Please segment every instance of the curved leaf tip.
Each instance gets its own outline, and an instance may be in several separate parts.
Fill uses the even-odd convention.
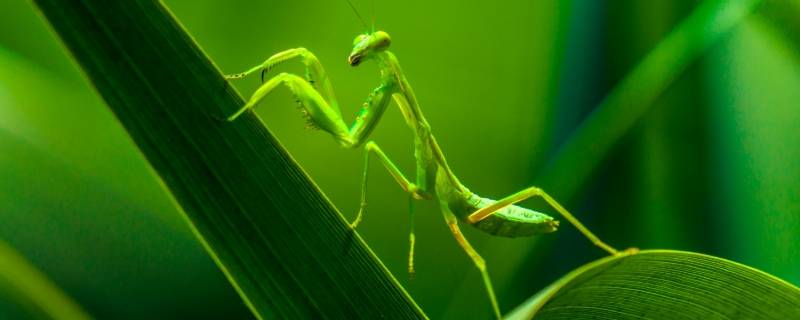
[[[587,318],[632,319],[789,319],[800,315],[800,289],[793,285],[759,270],[721,258],[696,253],[665,250],[647,250],[637,254],[603,258],[578,268],[541,291],[511,312],[507,319],[574,319]]]

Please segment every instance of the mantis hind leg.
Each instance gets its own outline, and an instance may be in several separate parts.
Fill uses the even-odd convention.
[[[498,320],[502,318],[493,288],[487,269],[485,261],[470,244],[461,232],[456,218],[444,204],[442,207],[442,211],[445,216],[445,219],[451,232],[458,243],[471,259],[480,272],[495,315]]]
[[[467,217],[468,223],[475,223],[484,219],[494,214],[498,211],[506,207],[529,198],[537,196],[541,197],[553,208],[580,231],[586,237],[595,245],[613,255],[617,255],[621,253],[609,245],[602,241],[568,211],[550,196],[541,189],[536,187],[530,187],[504,198],[491,205],[478,209]],[[630,249],[626,251],[627,253],[636,249]]]
[[[350,224],[351,228],[355,229],[362,219],[367,202],[367,182],[370,154],[374,154],[380,161],[390,174],[401,187],[406,192],[410,195],[409,202],[409,217],[410,222],[409,243],[408,266],[409,275],[413,278],[414,272],[414,250],[415,244],[413,199],[422,199],[424,193],[418,188],[416,184],[410,182],[390,159],[385,154],[375,142],[370,141],[365,145],[364,158],[364,168],[362,178],[362,183],[361,200],[358,213],[354,221]]]

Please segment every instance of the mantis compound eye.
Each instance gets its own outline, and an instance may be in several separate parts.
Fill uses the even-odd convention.
[[[385,50],[389,47],[391,43],[391,39],[388,33],[382,31],[378,31],[373,34],[374,40],[374,48],[378,50]]]
[[[362,59],[360,55],[352,55],[348,57],[348,64],[349,64],[354,67],[359,65],[360,64]]]

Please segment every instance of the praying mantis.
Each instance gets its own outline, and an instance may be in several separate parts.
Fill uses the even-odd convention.
[[[351,126],[345,124],[330,80],[318,58],[306,48],[296,48],[280,52],[244,72],[225,76],[228,80],[239,79],[260,71],[262,84],[252,95],[248,102],[225,120],[233,121],[245,112],[253,108],[281,84],[289,88],[309,125],[330,134],[344,148],[357,148],[365,144],[361,194],[359,212],[349,226],[354,230],[362,219],[366,206],[368,167],[371,155],[376,157],[402,189],[414,200],[434,200],[438,202],[445,221],[458,244],[467,254],[480,272],[495,316],[500,320],[501,314],[484,260],[460,231],[459,222],[467,224],[493,235],[505,237],[521,237],[552,232],[559,226],[559,222],[546,214],[515,205],[519,202],[532,197],[540,197],[561,215],[595,245],[612,255],[623,254],[602,241],[553,198],[539,187],[530,187],[498,200],[486,199],[475,194],[462,184],[450,168],[428,122],[423,115],[415,95],[395,55],[387,50],[391,42],[390,35],[382,30],[357,35],[347,62],[354,68],[367,61],[374,61],[378,65],[381,83],[368,96]],[[392,100],[396,103],[408,127],[413,133],[416,164],[416,176],[414,182],[410,181],[374,141],[366,141],[377,125]],[[265,81],[265,75],[276,66],[291,60],[298,60],[305,65],[305,75],[281,73]],[[414,255],[415,237],[411,218],[408,261],[409,274],[414,274]]]

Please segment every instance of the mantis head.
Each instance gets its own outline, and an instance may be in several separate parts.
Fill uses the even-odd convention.
[[[380,31],[376,31],[370,34],[362,34],[355,37],[352,51],[348,58],[348,63],[352,66],[358,66],[363,61],[372,58],[376,55],[386,50],[389,46],[391,42],[390,36],[386,32]]]

